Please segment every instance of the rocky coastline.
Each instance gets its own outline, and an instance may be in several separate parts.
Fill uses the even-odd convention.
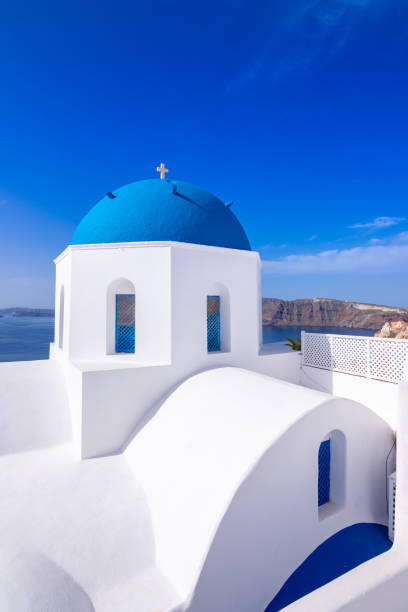
[[[375,337],[386,338],[404,339],[408,339],[408,322],[401,320],[386,322],[381,329],[374,334]]]
[[[368,329],[393,334],[399,324],[408,326],[408,308],[403,308],[319,298],[309,299],[283,300],[276,298],[262,298],[262,325],[275,327],[326,326]],[[7,315],[15,317],[54,317],[54,309],[19,307],[0,309],[0,316]],[[384,324],[390,324],[391,328],[383,330]],[[395,333],[403,332],[402,328]],[[388,336],[381,337],[397,337],[393,335]]]
[[[317,326],[327,326],[379,330],[385,323],[400,321],[408,323],[408,309],[371,304],[344,301],[321,298],[289,300],[282,300],[274,298],[263,298],[262,311],[262,321],[264,326],[282,327]]]

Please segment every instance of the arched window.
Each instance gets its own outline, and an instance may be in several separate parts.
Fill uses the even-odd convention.
[[[207,296],[207,348],[208,352],[221,351],[221,332],[220,309],[220,296],[212,295]]]
[[[319,447],[318,454],[318,496],[318,512],[320,520],[324,519],[344,507],[346,498],[346,438],[343,432],[339,430],[331,430],[324,438]]]
[[[115,349],[117,353],[134,353],[135,349],[135,294],[116,294],[116,311],[115,334]]]
[[[318,455],[318,506],[322,506],[330,501],[330,474],[331,452],[330,439],[321,442]]]
[[[228,288],[220,283],[214,283],[207,291],[207,348],[208,353],[217,352],[230,352],[230,298]]]
[[[107,354],[130,353],[135,353],[135,291],[133,283],[126,279],[117,279],[109,285],[107,293]]]
[[[64,326],[64,286],[61,286],[60,292],[59,307],[59,327],[58,332],[59,334],[58,345],[61,350],[63,348]]]

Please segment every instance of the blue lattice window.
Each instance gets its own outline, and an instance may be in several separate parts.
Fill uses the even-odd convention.
[[[320,445],[318,457],[318,505],[320,506],[329,502],[330,498],[330,454],[331,456],[330,447],[330,440],[325,440]]]
[[[220,316],[220,296],[207,296],[207,346],[208,352],[221,351],[221,339]]]
[[[116,294],[116,318],[115,341],[115,349],[117,353],[134,353],[135,349],[135,294]]]

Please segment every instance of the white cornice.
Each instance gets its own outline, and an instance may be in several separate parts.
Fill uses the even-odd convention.
[[[253,257],[254,256],[259,257],[259,253],[255,251],[251,251],[215,246],[211,246],[180,242],[170,241],[150,241],[148,242],[134,242],[108,243],[77,245],[69,245],[54,259],[54,263],[58,263],[72,252],[77,251],[84,251],[106,249],[129,249],[140,248],[175,247],[212,252],[230,252]]]

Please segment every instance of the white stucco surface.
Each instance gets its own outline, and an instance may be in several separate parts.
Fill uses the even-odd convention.
[[[391,427],[395,430],[397,426],[398,403],[399,399],[398,390],[398,384],[363,377],[355,375],[347,374],[303,365],[301,371],[300,382],[306,386],[319,389],[327,392],[331,394],[355,400],[367,406],[389,423]]]
[[[405,612],[408,608],[408,553],[406,544],[408,535],[408,381],[402,381],[398,386],[397,445],[397,473],[396,516],[394,544],[389,551],[361,565],[330,583],[284,608],[289,612],[367,612],[383,612],[388,609],[397,612]]]
[[[398,429],[397,521],[395,546],[388,552],[291,605],[292,610],[382,610],[394,587],[400,595],[395,610],[405,610],[406,552],[408,501],[408,386],[401,384],[398,416],[397,385],[301,366],[300,355],[280,345],[262,346],[260,260],[255,252],[179,243],[161,242],[69,246],[56,260],[56,328],[49,361],[0,364],[0,612],[262,612],[291,574],[319,544],[338,531],[357,522],[386,523],[386,460],[392,456],[393,430]],[[135,353],[115,354],[115,295],[135,292]],[[317,508],[318,452],[321,440],[331,439],[330,502]],[[221,351],[207,351],[207,295],[220,296]]]
[[[0,458],[0,483],[3,493],[0,505],[0,528],[2,535],[1,588],[4,603],[1,607],[2,612],[59,610],[55,603],[60,599],[65,602],[63,610],[79,612],[91,610],[107,612],[168,609],[177,599],[174,590],[155,565],[155,546],[148,506],[143,491],[120,457],[80,462],[72,452],[72,447],[62,447]],[[69,607],[78,599],[83,607]],[[25,608],[19,608],[22,598],[28,601]]]
[[[62,369],[56,361],[42,361],[0,363],[0,456],[15,453],[56,446],[64,443],[71,439],[72,431],[68,398]]]
[[[85,458],[107,455],[122,452],[128,442],[159,407],[166,396],[182,382],[197,372],[223,366],[239,366],[294,382],[300,382],[300,357],[283,346],[262,346],[260,260],[257,252],[170,242],[69,246],[56,260],[56,342],[51,345],[50,357],[63,365],[69,388],[69,401],[75,424],[74,432],[80,454]],[[135,317],[135,354],[114,354],[112,337],[115,328],[114,293],[124,287],[134,287],[136,308]],[[220,295],[221,311],[221,350],[213,353],[207,351],[207,295]],[[64,345],[59,348],[60,296],[64,286]]]
[[[0,363],[0,450],[0,534],[0,611],[5,612],[118,612],[169,610],[179,600],[173,588],[156,567],[154,537],[145,493],[121,456],[83,462],[78,458],[73,441],[67,395],[62,368],[57,361]]]
[[[390,428],[369,410],[357,404],[239,368],[217,368],[192,377],[171,394],[126,450],[125,455],[79,461],[70,426],[67,394],[59,361],[0,365],[0,381],[8,381],[9,399],[5,413],[8,428],[0,431],[0,488],[0,531],[2,535],[0,569],[1,612],[37,612],[74,609],[79,612],[151,612],[175,610],[261,611],[291,572],[317,544],[343,526],[362,520],[383,521],[385,512],[380,471],[391,437]],[[347,437],[346,490],[323,518],[318,516],[316,500],[317,454],[319,442],[336,427]],[[20,408],[26,395],[33,410],[29,420]],[[360,469],[356,475],[349,467],[358,456]],[[20,431],[13,447],[9,432]],[[67,425],[61,438],[57,422]],[[286,540],[297,534],[289,550]],[[365,442],[363,449],[358,443],[363,431]]]
[[[386,522],[384,463],[392,444],[392,432],[388,425],[367,408],[353,402],[237,368],[222,368],[203,373],[186,381],[166,400],[157,414],[138,435],[124,454],[146,490],[156,541],[157,563],[182,596],[189,601],[187,609],[192,611],[221,610],[248,611],[263,610],[289,576],[313,549],[335,532],[356,522]],[[345,489],[340,491],[342,483],[333,478],[333,500],[320,515],[317,506],[317,455],[320,442],[335,429],[345,436],[344,456],[335,459],[344,462]],[[362,434],[366,443],[360,443]]]

